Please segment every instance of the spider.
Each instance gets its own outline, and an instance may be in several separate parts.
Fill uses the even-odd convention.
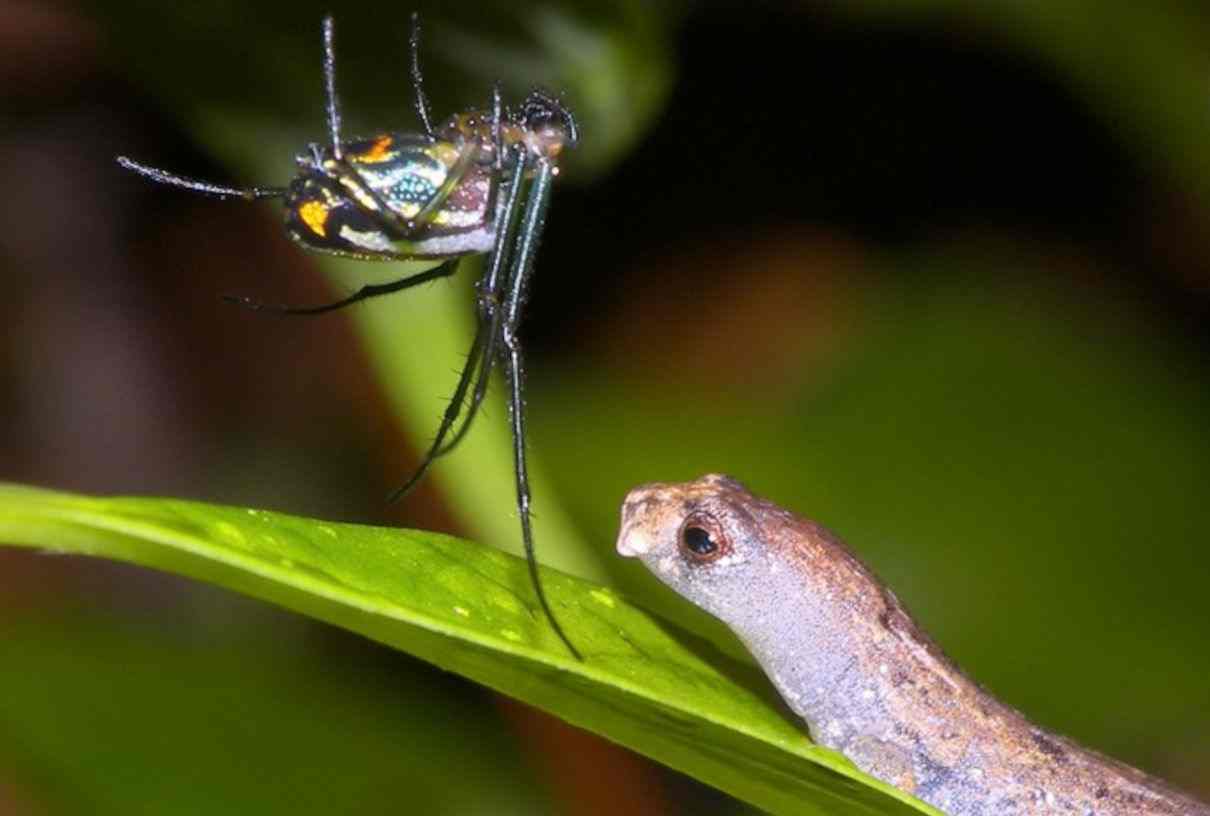
[[[371,261],[436,260],[438,266],[391,282],[367,285],[338,301],[307,307],[275,306],[244,298],[225,298],[254,310],[293,315],[314,315],[334,311],[363,300],[398,292],[454,273],[463,256],[486,253],[485,271],[477,285],[477,325],[470,351],[435,437],[414,474],[390,498],[391,502],[409,492],[437,458],[450,452],[465,435],[481,405],[494,367],[500,362],[506,372],[513,444],[516,500],[528,570],[539,604],[555,632],[576,659],[583,659],[554,616],[543,589],[534,552],[525,446],[524,363],[518,331],[561,153],[575,146],[580,135],[574,115],[558,98],[534,89],[515,110],[504,106],[498,83],[493,89],[490,109],[457,113],[435,128],[419,63],[420,21],[411,15],[410,76],[421,133],[388,132],[366,139],[342,140],[340,111],[335,84],[334,27],[330,15],[322,23],[323,61],[328,143],[310,145],[296,157],[298,172],[287,187],[230,187],[187,178],[119,156],[117,164],[153,181],[221,199],[283,199],[287,234],[305,249]]]

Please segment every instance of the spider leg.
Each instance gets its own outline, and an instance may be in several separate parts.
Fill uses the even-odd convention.
[[[444,412],[436,435],[417,469],[407,481],[388,496],[388,503],[397,501],[411,492],[428,470],[432,463],[437,457],[447,434],[460,415],[471,381],[486,364],[483,354],[485,339],[486,324],[480,322],[477,327],[469,354],[461,372],[457,385]]]
[[[258,312],[269,312],[285,315],[315,315],[338,310],[354,303],[404,290],[423,283],[453,274],[456,270],[459,258],[453,258],[433,268],[389,283],[365,285],[347,297],[337,301],[316,306],[304,307],[295,307],[262,303],[250,298],[233,296],[223,296],[224,300]]]
[[[502,291],[497,288],[490,289],[481,283],[478,304],[481,321],[488,322],[490,326],[483,352],[485,363],[481,368],[469,406],[462,424],[443,446],[436,453],[437,457],[445,456],[458,446],[468,433],[473,421],[477,417],[490,383],[491,375],[500,356],[499,349],[500,330],[502,319],[502,311],[500,307]]]
[[[524,181],[519,169],[510,182],[497,217],[497,232],[495,244],[489,257],[486,270],[478,284],[477,310],[478,314],[476,333],[467,362],[462,371],[453,396],[446,409],[435,437],[417,469],[407,481],[390,496],[390,501],[395,501],[410,492],[428,470],[435,459],[445,454],[462,438],[481,405],[486,385],[497,359],[497,336],[500,324],[500,310],[496,308],[507,280],[506,273],[511,243],[520,202],[520,194]],[[453,441],[446,441],[462,410],[470,384],[477,372],[474,396],[462,425],[456,430]]]
[[[414,11],[411,16],[411,27],[409,40],[410,52],[410,70],[416,111],[426,135],[431,139],[435,139],[435,133],[431,123],[431,118],[429,102],[424,89],[424,82],[419,60],[421,28],[419,13]]]
[[[482,351],[484,363],[480,369],[473,394],[463,422],[448,440],[436,452],[434,456],[439,458],[448,454],[464,439],[479,411],[486,394],[492,372],[499,358],[498,344],[500,325],[500,313],[497,308],[487,319],[489,328],[486,342]]]
[[[333,16],[329,15],[323,18],[322,25],[323,55],[323,72],[326,110],[329,135],[333,156],[338,160],[342,158],[342,149],[340,137],[341,119],[335,81],[334,26]]]
[[[499,334],[502,316],[500,307],[503,297],[503,289],[507,282],[504,272],[507,257],[503,251],[492,253],[488,271],[478,285],[477,306],[480,320],[491,324],[484,350],[486,364],[482,367],[463,423],[444,446],[437,452],[437,456],[444,456],[454,449],[466,436],[481,406],[491,379],[490,375],[499,357]],[[523,182],[524,156],[518,155],[517,168],[500,220],[506,227],[505,235],[511,240],[514,228],[513,221],[519,210],[516,200]],[[494,90],[494,106],[498,125],[501,109],[500,90],[498,84]],[[502,164],[504,149],[502,142],[497,144],[497,162]],[[524,153],[524,147],[518,149],[518,153]]]
[[[263,198],[273,198],[284,197],[287,189],[279,187],[262,187],[234,188],[179,176],[164,170],[144,165],[124,156],[118,156],[115,161],[122,167],[160,184],[178,187],[222,199],[239,198],[250,201]]]
[[[504,158],[503,135],[502,130],[503,108],[501,84],[497,82],[493,85],[492,98],[492,136],[496,159],[496,167],[498,171],[503,169]]]
[[[524,366],[518,331],[529,280],[533,271],[536,252],[540,240],[549,206],[554,169],[550,162],[539,158],[517,238],[509,281],[500,308],[503,312],[499,335],[504,365],[509,385],[510,418],[513,438],[517,507],[521,522],[523,543],[531,580],[541,607],[555,632],[578,661],[584,659],[570,641],[553,613],[542,586],[534,551],[530,508],[531,500],[525,448],[524,386]],[[517,163],[517,179],[522,178],[525,168],[525,153],[519,153]]]

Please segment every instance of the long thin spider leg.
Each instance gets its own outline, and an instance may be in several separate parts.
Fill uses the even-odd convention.
[[[179,176],[164,170],[145,165],[124,156],[117,156],[116,161],[121,167],[136,173],[157,183],[178,187],[222,199],[237,198],[249,200],[284,197],[287,189],[279,187],[264,187],[234,188]]]
[[[334,24],[332,15],[323,17],[322,26],[323,54],[323,66],[325,101],[330,142],[334,157],[339,161],[342,157],[342,151],[340,135],[341,129],[341,119],[335,81]]]
[[[451,275],[456,270],[459,259],[455,258],[429,270],[398,280],[382,284],[373,284],[364,286],[348,297],[331,303],[308,307],[295,307],[262,303],[246,297],[224,296],[224,300],[258,312],[268,312],[285,315],[315,315],[335,311],[357,302],[397,292],[433,280]]]
[[[419,60],[421,29],[419,13],[414,11],[411,16],[411,27],[409,40],[411,61],[410,70],[416,111],[426,134],[431,139],[436,137],[431,121],[429,102],[424,89],[424,82]]]
[[[491,374],[500,355],[499,348],[500,333],[503,311],[499,307],[502,292],[480,293],[480,301],[481,319],[490,320],[490,329],[484,351],[485,364],[481,369],[464,421],[448,441],[437,453],[438,457],[445,456],[460,444],[469,431],[474,419],[477,417],[490,383]]]
[[[447,443],[438,452],[437,456],[444,456],[455,448],[465,437],[483,402],[499,352],[499,335],[502,318],[501,304],[509,279],[506,274],[508,255],[505,249],[511,245],[521,190],[524,183],[525,158],[523,147],[518,149],[516,167],[501,214],[498,218],[497,249],[492,253],[488,269],[478,285],[477,303],[480,320],[491,324],[484,350],[485,364],[482,368],[464,421]]]
[[[509,400],[514,449],[517,507],[521,522],[523,541],[530,577],[540,604],[553,629],[576,659],[582,661],[583,657],[570,641],[553,613],[543,589],[534,550],[530,508],[531,501],[525,449],[526,435],[524,409],[524,370],[521,346],[518,331],[529,280],[533,272],[535,255],[543,229],[550,199],[553,167],[548,161],[539,160],[520,227],[513,260],[513,270],[502,306],[504,313],[500,334],[504,355],[504,363],[509,383]],[[520,179],[524,168],[524,161],[519,157],[517,173]]]
[[[504,163],[503,128],[503,108],[501,84],[497,82],[493,84],[492,99],[492,134],[493,144],[496,156],[496,169],[501,171]]]
[[[487,324],[480,322],[477,327],[472,345],[453,394],[445,410],[437,432],[429,448],[417,469],[406,482],[389,495],[387,502],[395,502],[408,494],[424,475],[437,456],[446,436],[460,414],[468,390],[477,370],[485,365],[483,354]]]
[[[491,322],[486,343],[483,350],[484,363],[480,370],[473,394],[462,423],[448,440],[434,455],[439,458],[448,454],[461,443],[467,434],[483,403],[493,370],[499,357],[498,341],[500,321],[498,311]]]
[[[488,260],[487,268],[478,284],[477,311],[478,318],[474,342],[466,365],[463,369],[453,397],[447,407],[436,435],[429,449],[417,469],[407,481],[390,496],[391,502],[408,494],[432,465],[433,461],[453,447],[445,442],[460,414],[472,379],[477,371],[475,398],[463,423],[454,434],[457,439],[462,437],[482,402],[482,391],[496,362],[497,348],[496,338],[500,323],[500,310],[495,307],[507,282],[506,271],[524,178],[516,172],[509,183],[497,215],[495,243]]]

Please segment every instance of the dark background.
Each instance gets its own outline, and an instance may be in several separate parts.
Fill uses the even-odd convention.
[[[480,103],[497,76],[514,97],[538,82],[564,92],[582,120],[584,141],[559,178],[525,325],[538,518],[571,534],[538,536],[542,559],[609,583],[663,615],[692,620],[680,601],[611,553],[618,502],[632,484],[725,471],[842,533],[976,678],[1039,721],[1210,797],[1210,614],[1206,609],[1210,266],[1210,18],[1191,2],[1016,5],[855,2],[423,5],[429,92],[438,115]],[[80,491],[181,496],[353,521],[444,529],[515,548],[510,485],[501,470],[504,408],[493,402],[468,443],[403,504],[384,504],[431,436],[467,341],[472,275],[360,310],[398,309],[398,360],[365,349],[362,314],[294,321],[248,314],[219,301],[227,293],[295,303],[317,302],[358,285],[288,243],[273,205],[207,201],[120,173],[117,152],[220,183],[283,183],[295,149],[322,136],[317,3],[89,4],[1,3],[0,264],[0,478]],[[743,808],[631,755],[373,644],[211,588],[104,562],[0,552],[0,813],[374,812],[405,803],[419,813],[682,813]],[[350,132],[414,128],[406,72],[406,9],[338,8],[338,72]]]

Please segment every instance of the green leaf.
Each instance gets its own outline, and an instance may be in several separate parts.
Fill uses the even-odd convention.
[[[769,686],[753,667],[725,658],[709,643],[671,628],[602,587],[550,570],[543,572],[551,601],[568,633],[588,658],[581,664],[566,653],[536,608],[523,561],[508,554],[438,534],[322,522],[262,511],[163,499],[87,497],[16,486],[0,486],[0,541],[59,552],[99,556],[169,571],[228,587],[361,633],[536,706],[651,757],[774,813],[880,814],[937,813],[892,788],[860,774],[839,754],[814,746],[772,697]]]

